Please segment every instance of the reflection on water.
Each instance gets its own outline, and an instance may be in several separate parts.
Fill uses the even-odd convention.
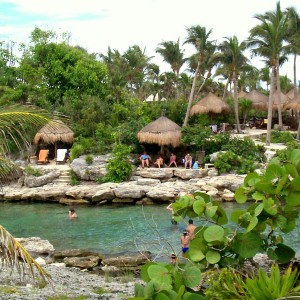
[[[112,206],[99,207],[99,206],[80,207],[76,208],[78,219],[72,220],[68,220],[68,213],[69,207],[63,206],[56,204],[24,204],[0,203],[0,224],[6,228],[14,237],[30,237],[35,236],[49,240],[56,250],[71,249],[88,249],[97,251],[106,254],[122,253],[123,252],[149,251],[153,253],[163,253],[168,255],[172,252],[180,253],[180,244],[179,237],[187,225],[188,218],[177,225],[172,225],[170,212],[163,206],[158,205],[141,207],[142,206],[124,206],[120,207]],[[289,245],[296,249],[300,249],[299,231],[294,229],[294,232],[285,236]],[[235,203],[225,203],[228,214],[238,205]],[[195,226],[200,225],[200,221],[194,220]]]

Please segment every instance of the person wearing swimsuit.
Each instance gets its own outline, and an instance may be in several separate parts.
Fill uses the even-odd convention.
[[[184,230],[183,234],[180,238],[182,249],[182,257],[185,257],[185,253],[187,252],[189,248],[190,238],[188,234],[188,231]]]

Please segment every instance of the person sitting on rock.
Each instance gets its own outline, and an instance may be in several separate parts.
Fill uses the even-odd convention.
[[[176,159],[176,155],[172,153],[171,152],[169,167],[173,164],[177,167]]]
[[[192,166],[192,157],[189,153],[185,156],[184,160],[185,164],[185,168],[190,168],[191,170]]]
[[[154,161],[154,165],[155,165],[159,168],[161,168],[163,166],[164,162],[164,161],[161,155],[156,159],[155,163]]]
[[[149,169],[149,164],[151,160],[151,158],[145,151],[144,154],[141,155],[140,158],[139,158],[142,164],[142,168],[144,168],[146,165]]]

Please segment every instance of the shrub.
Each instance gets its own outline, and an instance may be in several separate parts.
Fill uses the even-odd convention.
[[[73,170],[70,170],[69,175],[70,173],[71,180],[70,184],[73,186],[81,184],[80,183],[80,179]]]
[[[287,144],[285,143],[295,141],[294,135],[287,131],[283,131],[273,130],[271,133],[271,142],[274,143],[282,143]]]
[[[89,155],[88,154],[85,158],[85,162],[89,165],[91,165],[93,162],[94,161],[93,156]]]
[[[31,175],[37,177],[42,176],[42,175],[41,171],[30,166],[28,166],[25,168],[25,172],[27,175]]]
[[[217,168],[218,169],[220,173],[226,173],[230,171],[236,171],[241,164],[240,158],[236,154],[231,151],[228,151],[224,153],[219,153],[215,162],[214,163],[215,168]]]
[[[107,165],[106,164],[107,173],[105,177],[101,179],[102,183],[103,181],[110,182],[121,182],[127,179],[130,175],[133,169],[133,167],[129,159],[129,154],[131,153],[132,147],[121,144],[115,144],[113,148],[113,158],[109,159]]]

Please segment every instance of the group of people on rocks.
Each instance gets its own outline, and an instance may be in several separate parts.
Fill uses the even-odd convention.
[[[194,169],[199,169],[199,165],[197,160],[193,164],[193,159],[189,152],[188,152],[182,160],[182,162],[185,168]],[[139,158],[141,162],[141,167],[143,168],[147,167],[148,169],[152,160],[150,155],[145,152],[139,157]],[[163,157],[160,153],[158,157],[155,161],[154,165],[159,168],[160,168],[164,166],[164,161]],[[177,156],[173,153],[172,152],[169,158],[169,163],[168,167],[174,166],[177,167],[176,157]]]

